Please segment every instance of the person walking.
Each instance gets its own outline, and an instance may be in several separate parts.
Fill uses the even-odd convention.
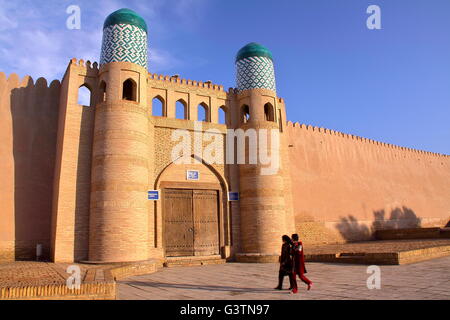
[[[298,291],[296,276],[298,275],[303,282],[308,285],[307,290],[311,289],[313,283],[305,276],[306,271],[304,255],[304,250],[303,245],[299,238],[298,234],[292,234],[292,245],[293,267],[293,284],[292,293],[297,293]]]
[[[291,247],[292,243],[291,239],[286,234],[281,237],[283,242],[281,250],[281,254],[279,258],[280,266],[278,280],[278,286],[274,290],[282,290],[283,281],[285,276],[289,276],[290,286],[289,290],[293,290],[293,268]]]

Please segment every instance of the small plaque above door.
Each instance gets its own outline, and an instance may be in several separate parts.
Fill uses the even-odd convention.
[[[199,179],[199,171],[193,170],[187,170],[186,174],[186,178],[187,180],[191,180],[198,181]]]

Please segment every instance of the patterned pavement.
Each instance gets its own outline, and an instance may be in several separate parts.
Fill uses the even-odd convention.
[[[381,266],[381,289],[368,289],[366,284],[368,279],[367,266],[323,263],[307,263],[307,277],[314,282],[312,290],[308,292],[305,285],[299,281],[299,293],[295,295],[289,294],[288,290],[278,291],[271,289],[276,286],[278,266],[274,264],[255,264],[233,263],[194,267],[186,267],[166,268],[154,274],[132,277],[118,283],[118,299],[148,300],[190,300],[194,299],[203,300],[243,300],[247,299],[252,300],[264,299],[272,300],[337,299],[386,299],[390,300],[407,299],[431,300],[438,299],[450,300],[450,257],[446,257],[413,264],[396,266]],[[289,279],[285,278],[284,288],[287,288]]]
[[[56,285],[65,284],[67,278],[70,274],[66,272],[68,267],[70,264],[58,264],[43,262],[16,261],[15,262],[0,264],[0,289],[4,287],[16,287],[37,286]],[[91,269],[100,268],[97,266],[83,265],[77,264],[80,268],[82,280],[85,277],[87,270]]]

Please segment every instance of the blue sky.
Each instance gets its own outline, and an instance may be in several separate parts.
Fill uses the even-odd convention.
[[[139,12],[146,20],[149,27],[150,72],[177,74],[186,78],[223,84],[225,88],[234,87],[234,58],[237,51],[248,42],[257,41],[272,50],[275,61],[278,95],[286,99],[288,120],[332,129],[398,145],[436,152],[450,154],[450,0],[371,0],[279,0],[275,1],[253,0],[164,0],[128,1],[110,0],[80,1],[46,0],[10,1],[0,0],[0,70],[8,74],[15,72],[21,76],[30,75],[35,79],[43,75],[49,80],[61,78],[71,57],[94,61],[99,61],[103,22],[107,15],[118,8],[127,7]],[[367,7],[374,4],[381,8],[382,30],[370,30],[366,27]],[[81,30],[67,30],[66,25],[68,5],[79,5],[81,9]]]

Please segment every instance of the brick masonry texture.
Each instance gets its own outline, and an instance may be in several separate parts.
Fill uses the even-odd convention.
[[[111,277],[105,279],[104,274],[101,279],[94,277],[89,280],[91,274],[96,275],[96,271],[101,270],[97,267],[78,265],[81,270],[82,283],[80,289],[68,289],[66,282],[67,278],[70,276],[66,271],[68,264],[52,264],[40,262],[15,262],[0,265],[0,300],[19,299],[52,299],[56,300],[63,299],[115,299],[116,293],[115,284]]]
[[[156,272],[161,264],[155,260],[136,263],[126,263],[110,265],[77,264],[81,271],[81,283],[80,288],[70,289],[67,285],[67,279],[71,276],[66,272],[68,267],[73,265],[61,263],[56,264],[43,262],[19,262],[7,263],[0,265],[0,300],[109,300],[116,299],[116,280],[120,280],[132,276],[146,274],[150,274]]]
[[[133,261],[164,258],[162,203],[146,201],[146,192],[168,184],[186,185],[185,170],[201,171],[201,182],[189,182],[190,189],[202,184],[217,186],[222,195],[220,202],[220,248],[223,260],[239,257],[247,261],[257,256],[259,261],[271,261],[278,253],[280,235],[298,232],[306,245],[373,239],[375,230],[426,227],[444,227],[450,219],[450,157],[386,144],[329,130],[287,122],[285,102],[269,89],[254,89],[237,92],[233,89],[226,91],[219,85],[149,73],[143,68],[130,62],[114,62],[102,66],[72,59],[63,78],[48,85],[44,79],[33,81],[28,76],[21,80],[14,74],[8,77],[0,73],[1,156],[0,171],[0,261],[11,261],[15,259],[35,259],[36,244],[43,244],[43,257],[59,262],[68,262],[90,260],[108,262]],[[224,148],[226,130],[240,128],[275,129],[281,132],[281,170],[273,176],[259,176],[262,166],[212,164],[202,163],[192,136],[198,132],[195,126],[200,103],[208,109],[201,130],[213,129],[222,148],[216,156],[222,160],[226,155]],[[178,142],[171,139],[176,129],[186,129],[191,135],[192,164],[177,167],[172,164],[171,151]],[[90,106],[77,105],[78,90],[83,84],[90,88],[92,96]],[[128,78],[133,81],[136,101],[122,100],[123,84]],[[175,103],[180,100],[185,106],[184,119],[176,119]],[[227,191],[241,191],[240,202],[227,202]],[[155,98],[162,102],[163,117],[153,116]],[[273,108],[273,121],[269,121],[265,112],[265,104]],[[226,111],[226,124],[219,124],[219,113],[221,109]],[[247,104],[250,115],[249,121],[243,121],[243,108]]]

